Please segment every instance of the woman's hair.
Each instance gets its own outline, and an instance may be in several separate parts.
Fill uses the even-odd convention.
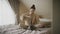
[[[30,9],[36,9],[34,4],[33,4]]]

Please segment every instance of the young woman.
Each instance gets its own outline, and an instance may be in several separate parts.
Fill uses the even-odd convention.
[[[35,9],[35,5],[32,5],[32,7],[30,9],[29,13],[28,13],[21,15],[20,19],[21,21],[20,20],[21,24],[20,22],[20,27],[33,30],[37,28],[33,25],[35,25],[38,24],[39,20],[39,16],[34,13],[36,8]]]

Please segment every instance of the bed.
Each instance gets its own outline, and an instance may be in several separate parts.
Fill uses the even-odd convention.
[[[34,31],[30,30],[22,29],[17,26],[19,25],[7,25],[9,26],[7,26],[2,27],[1,25],[0,30],[0,34],[50,34],[51,32],[51,28],[40,28],[40,31],[36,30],[38,31],[32,30]]]
[[[35,31],[34,29],[33,31],[31,30],[23,29],[18,26],[19,25],[9,24],[11,25],[6,25],[0,26],[0,34],[51,34],[51,27],[47,28],[37,28],[40,30]],[[51,20],[41,19],[40,18],[41,22],[49,22]]]

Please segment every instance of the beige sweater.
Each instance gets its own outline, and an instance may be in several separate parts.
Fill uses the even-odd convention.
[[[34,25],[39,24],[39,16],[35,14],[31,15],[30,16],[27,12],[26,14],[22,14],[20,17],[20,26],[23,28],[28,28],[26,27],[32,25],[30,24]],[[31,24],[31,22],[32,22],[32,23]]]

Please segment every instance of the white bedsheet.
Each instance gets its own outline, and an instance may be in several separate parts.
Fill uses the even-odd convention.
[[[50,32],[50,28],[40,28],[41,31],[34,31],[36,30],[31,31],[31,30],[19,29],[19,26],[17,25],[8,25],[10,26],[6,26],[0,27],[0,34],[49,34]]]

